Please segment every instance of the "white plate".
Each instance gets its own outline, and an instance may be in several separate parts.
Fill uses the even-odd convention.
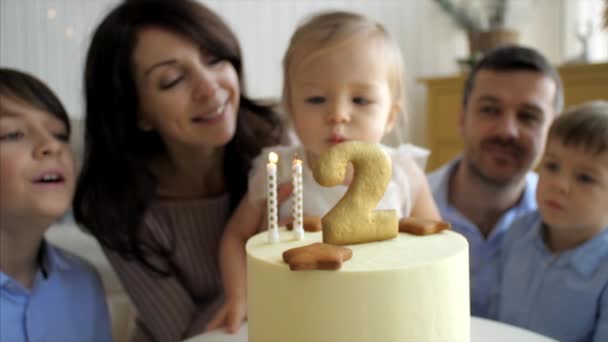
[[[477,317],[471,317],[471,342],[505,341],[532,342],[555,342],[555,340],[533,332],[517,327],[500,322]],[[193,337],[184,342],[247,342],[247,326],[246,322],[236,334],[228,334],[222,330],[218,330]]]

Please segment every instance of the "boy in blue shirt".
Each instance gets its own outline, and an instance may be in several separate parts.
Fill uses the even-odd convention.
[[[562,341],[608,341],[608,101],[596,101],[572,108],[556,119],[550,128],[547,145],[541,164],[536,196],[539,209],[522,217],[512,225],[505,237],[501,252],[500,288],[494,297],[499,320],[538,332]]]
[[[111,341],[109,321],[104,292],[98,276],[94,269],[82,260],[46,242],[43,237],[47,228],[67,211],[73,195],[76,175],[75,164],[69,144],[70,128],[67,113],[52,91],[36,78],[18,71],[0,68],[0,321],[0,341]]]

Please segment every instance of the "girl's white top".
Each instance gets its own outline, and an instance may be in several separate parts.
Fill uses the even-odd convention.
[[[292,160],[296,153],[303,162],[303,199],[304,215],[323,216],[338,202],[348,189],[344,184],[333,187],[323,187],[315,181],[309,164],[306,159],[306,154],[302,146],[274,146],[265,149],[254,161],[252,170],[249,179],[249,193],[252,200],[257,201],[265,199],[267,194],[266,173],[266,165],[269,152],[275,152],[280,156],[277,165],[277,184],[292,183]],[[376,207],[379,211],[393,209],[397,211],[397,217],[399,218],[410,215],[413,204],[411,200],[415,199],[420,187],[414,180],[419,175],[424,173],[420,171],[416,172],[416,168],[424,170],[430,151],[411,144],[403,144],[396,148],[380,145],[389,155],[392,161],[392,176],[383,197]],[[279,212],[279,219],[287,218],[292,216],[292,207],[293,195],[288,200],[282,203]]]

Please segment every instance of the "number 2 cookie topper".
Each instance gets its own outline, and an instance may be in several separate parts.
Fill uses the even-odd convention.
[[[330,187],[342,184],[346,176],[348,164],[352,163],[354,170],[354,176],[347,191],[337,204],[322,218],[323,236],[323,243],[339,245],[355,244],[390,239],[396,237],[398,233],[398,219],[395,210],[374,210],[377,204],[383,196],[391,177],[391,159],[379,145],[357,141],[349,141],[334,146],[323,153],[320,157],[313,171],[315,180],[322,186]]]

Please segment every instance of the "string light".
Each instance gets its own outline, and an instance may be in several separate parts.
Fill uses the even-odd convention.
[[[52,20],[56,18],[57,13],[55,8],[49,8],[47,11],[47,18],[50,20]]]
[[[67,26],[64,31],[65,36],[69,38],[71,38],[74,34],[74,28],[71,26]]]

